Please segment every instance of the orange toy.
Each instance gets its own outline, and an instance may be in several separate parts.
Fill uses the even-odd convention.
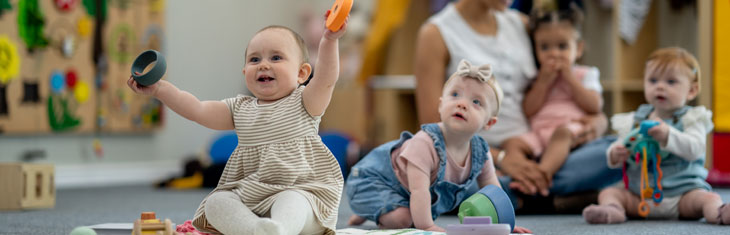
[[[348,16],[353,4],[353,0],[336,0],[331,9],[329,15],[326,20],[326,27],[330,30],[334,32],[338,31],[342,26],[346,20]]]

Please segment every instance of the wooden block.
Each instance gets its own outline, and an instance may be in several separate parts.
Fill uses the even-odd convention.
[[[54,166],[50,164],[36,164],[14,163],[0,163],[0,195],[4,195],[0,199],[0,210],[14,210],[44,208],[53,208],[55,204]]]

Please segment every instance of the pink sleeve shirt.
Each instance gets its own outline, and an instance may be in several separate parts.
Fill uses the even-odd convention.
[[[404,142],[402,146],[391,153],[391,162],[396,176],[401,184],[408,190],[407,164],[411,164],[430,177],[431,185],[436,181],[440,160],[436,151],[432,138],[424,131],[419,131],[410,139]],[[465,182],[470,175],[471,163],[471,151],[469,151],[463,166],[455,162],[447,154],[446,159],[447,159],[444,180],[457,184],[461,184]],[[491,175],[494,168],[491,164],[491,161],[486,161],[482,170],[482,176],[487,175]]]

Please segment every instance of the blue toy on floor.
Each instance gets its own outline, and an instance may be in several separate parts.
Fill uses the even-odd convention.
[[[461,223],[471,225],[457,225],[451,226],[452,230],[461,232],[476,230],[473,232],[483,232],[492,231],[492,229],[496,229],[495,231],[507,230],[507,234],[515,228],[515,214],[511,201],[508,196],[500,187],[493,185],[487,185],[479,191],[465,200],[460,205],[458,215]],[[480,226],[474,227],[476,223],[470,221],[469,217],[490,217],[489,223],[484,223]],[[506,229],[499,228],[504,227],[508,225]]]

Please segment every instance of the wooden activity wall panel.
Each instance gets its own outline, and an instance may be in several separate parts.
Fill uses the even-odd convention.
[[[131,62],[137,54],[148,49],[162,50],[165,0],[0,0],[0,135],[49,133],[60,132],[85,133],[102,132],[133,132],[153,130],[161,125],[161,104],[153,98],[135,95],[126,86],[126,81],[129,77]]]

